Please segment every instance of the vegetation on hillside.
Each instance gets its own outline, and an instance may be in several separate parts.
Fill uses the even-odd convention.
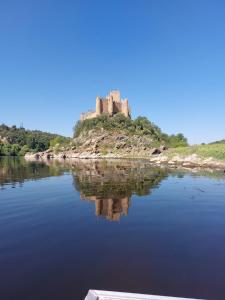
[[[122,114],[117,114],[113,117],[109,117],[106,113],[98,117],[77,122],[74,128],[74,137],[78,137],[81,134],[94,129],[99,130],[103,129],[109,131],[115,131],[119,133],[122,132],[128,135],[136,135],[138,136],[143,135],[147,136],[147,135],[151,136],[153,140],[157,142],[161,142],[165,145],[171,147],[179,147],[188,145],[187,140],[184,136],[180,133],[176,135],[168,135],[162,132],[160,128],[151,122],[145,117],[138,117],[133,120],[126,117]]]
[[[47,150],[50,146],[60,142],[65,142],[70,139],[56,134],[53,134],[36,130],[27,130],[21,127],[19,129],[15,126],[10,127],[4,124],[0,125],[0,126],[0,156],[15,156],[19,155],[24,156],[28,151],[34,152],[43,151]]]

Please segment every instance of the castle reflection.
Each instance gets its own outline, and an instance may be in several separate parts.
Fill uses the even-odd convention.
[[[150,194],[152,189],[158,187],[162,179],[166,178],[168,173],[167,171],[159,168],[153,168],[147,163],[135,161],[124,160],[93,161],[88,161],[85,160],[81,161],[74,161],[73,166],[74,186],[80,193],[81,200],[86,200],[95,203],[95,212],[96,216],[105,218],[112,221],[118,221],[123,216],[127,216],[131,203],[131,196],[134,194],[141,196]]]
[[[102,216],[109,220],[116,221],[118,221],[122,215],[127,215],[130,201],[129,197],[126,197],[119,199],[108,198],[104,199],[99,199],[95,196],[88,197],[81,193],[81,199],[87,200],[94,201],[95,205],[95,212],[96,216]]]

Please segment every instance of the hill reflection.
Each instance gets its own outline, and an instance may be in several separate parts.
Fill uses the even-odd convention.
[[[75,169],[73,173],[75,187],[80,193],[81,200],[87,200],[95,203],[95,210],[96,216],[100,216],[113,221],[118,221],[123,215],[127,215],[131,202],[131,196],[134,194],[141,196],[150,194],[153,188],[157,188],[162,180],[167,177],[168,173],[164,170],[159,168],[153,168],[143,162],[125,161],[80,161],[78,162],[74,162],[73,166]]]
[[[109,220],[119,220],[121,216],[128,214],[132,193],[140,196],[149,194],[153,188],[157,188],[162,179],[167,177],[168,172],[162,169],[149,167],[149,164],[142,161],[116,160],[102,160],[98,161],[88,160],[54,161],[50,160],[45,162],[33,161],[26,162],[24,159],[14,158],[6,158],[0,158],[0,187],[3,188],[8,185],[10,187],[22,187],[25,181],[36,180],[49,177],[62,175],[66,172],[70,172],[73,177],[73,183],[75,188],[80,194],[80,199],[94,202],[96,216],[101,216]]]
[[[32,180],[36,180],[48,177],[61,175],[64,173],[62,168],[53,165],[49,165],[43,162],[36,162],[38,161],[28,162],[22,158],[4,157],[0,157],[0,187],[4,187],[6,185],[10,183],[11,187],[22,186],[25,181]]]

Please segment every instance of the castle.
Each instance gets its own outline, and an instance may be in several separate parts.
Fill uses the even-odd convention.
[[[130,197],[126,196],[122,197],[108,197],[102,198],[98,196],[90,196],[85,194],[81,192],[80,196],[82,200],[87,200],[92,202],[95,203],[95,215],[98,216],[106,218],[107,220],[114,221],[119,221],[122,216],[124,216],[128,215],[128,212],[130,204]]]
[[[96,99],[96,110],[94,111],[90,111],[81,114],[80,119],[82,121],[88,119],[94,118],[104,113],[106,113],[110,116],[112,116],[118,113],[122,113],[127,117],[131,118],[131,111],[128,104],[128,100],[127,98],[123,99],[121,99],[119,90],[112,90],[114,91],[110,91],[109,95],[104,98],[97,96]]]

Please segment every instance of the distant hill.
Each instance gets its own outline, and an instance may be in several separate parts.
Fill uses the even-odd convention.
[[[20,155],[24,155],[27,151],[35,152],[44,151],[49,148],[51,143],[55,144],[58,142],[65,142],[69,140],[69,138],[56,134],[54,134],[37,130],[28,130],[22,127],[11,126],[11,127],[1,123],[0,128],[0,155],[14,155],[12,156]]]
[[[225,139],[221,140],[209,143],[210,144],[225,144]]]

